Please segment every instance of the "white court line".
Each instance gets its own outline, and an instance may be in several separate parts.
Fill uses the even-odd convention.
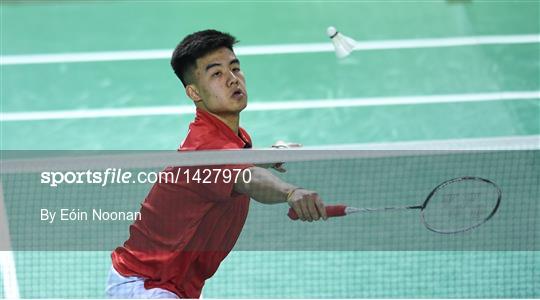
[[[166,59],[170,59],[172,53],[172,49],[154,49],[148,50],[91,52],[47,54],[13,55],[0,56],[0,65],[40,64],[55,63],[64,63],[110,61],[141,60]],[[526,35],[505,35],[483,36],[419,39],[387,40],[359,42],[354,49],[359,51],[366,50],[399,49],[414,48],[451,47],[461,46],[484,45],[515,44],[540,43],[540,35],[534,34]],[[271,45],[249,46],[239,46],[234,49],[238,56],[261,55],[270,55],[300,53],[333,52],[334,50],[331,43],[308,43],[304,44],[291,44]]]
[[[476,94],[461,94],[418,96],[392,97],[355,98],[339,99],[323,99],[301,100],[259,103],[250,103],[245,111],[274,111],[298,109],[315,109],[345,107],[372,106],[407,105],[413,105],[447,103],[492,101],[513,100],[523,100],[540,99],[540,91],[518,91],[516,92],[482,93]],[[186,106],[160,106],[125,108],[97,109],[50,111],[18,112],[12,112],[0,113],[0,122],[19,121],[54,120],[117,117],[152,116],[159,115],[176,115],[194,113],[194,106],[188,105]]]
[[[4,204],[2,181],[0,181],[0,272],[3,278],[3,287],[4,293],[3,297],[6,299],[19,299],[19,289],[16,272],[15,262],[12,250],[9,231],[7,216]]]

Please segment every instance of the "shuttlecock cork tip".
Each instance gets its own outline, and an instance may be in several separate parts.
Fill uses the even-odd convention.
[[[335,27],[331,26],[329,26],[326,31],[327,35],[331,38],[333,38],[337,33],[337,31]]]

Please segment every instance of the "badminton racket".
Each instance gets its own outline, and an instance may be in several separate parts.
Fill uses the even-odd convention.
[[[355,213],[366,212],[374,212],[415,209],[420,210],[421,221],[427,229],[436,233],[447,234],[459,233],[471,230],[483,224],[492,218],[498,210],[501,201],[502,193],[500,188],[493,182],[487,179],[477,177],[468,176],[451,179],[443,182],[432,190],[422,204],[418,205],[372,208],[357,208],[344,205],[331,205],[326,207],[327,217],[340,217]],[[289,218],[293,220],[297,220],[298,216],[294,210],[290,208],[288,214]]]

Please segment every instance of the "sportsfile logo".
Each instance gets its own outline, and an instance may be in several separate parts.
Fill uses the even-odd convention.
[[[143,184],[150,183],[176,183],[180,182],[191,183],[203,183],[207,184],[214,183],[235,183],[241,180],[247,183],[251,182],[251,172],[249,169],[229,168],[177,168],[173,171],[147,172],[139,172],[135,173],[114,168],[109,168],[103,171],[85,170],[87,171],[73,171],[61,172],[57,171],[41,172],[41,184],[47,184],[51,187],[57,187],[62,184],[97,184],[103,187],[109,184],[130,184],[139,183]]]
[[[47,184],[51,187],[56,187],[61,184],[97,184],[103,187],[109,184],[121,183],[123,184],[136,183],[133,179],[133,174],[130,172],[125,172],[120,169],[112,168],[108,168],[103,171],[95,171],[91,170],[81,171],[74,171],[60,172],[56,171],[44,172],[41,173],[41,184]],[[148,180],[148,176],[145,178],[140,175],[144,172],[140,172],[138,175],[139,179],[144,179]],[[155,178],[157,183],[158,176],[156,174]],[[150,176],[151,172],[146,174]]]

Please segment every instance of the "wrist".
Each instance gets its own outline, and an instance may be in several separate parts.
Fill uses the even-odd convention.
[[[294,193],[295,192],[300,189],[303,189],[300,187],[295,187],[291,189],[287,192],[286,198],[286,202],[289,202],[292,197]]]

